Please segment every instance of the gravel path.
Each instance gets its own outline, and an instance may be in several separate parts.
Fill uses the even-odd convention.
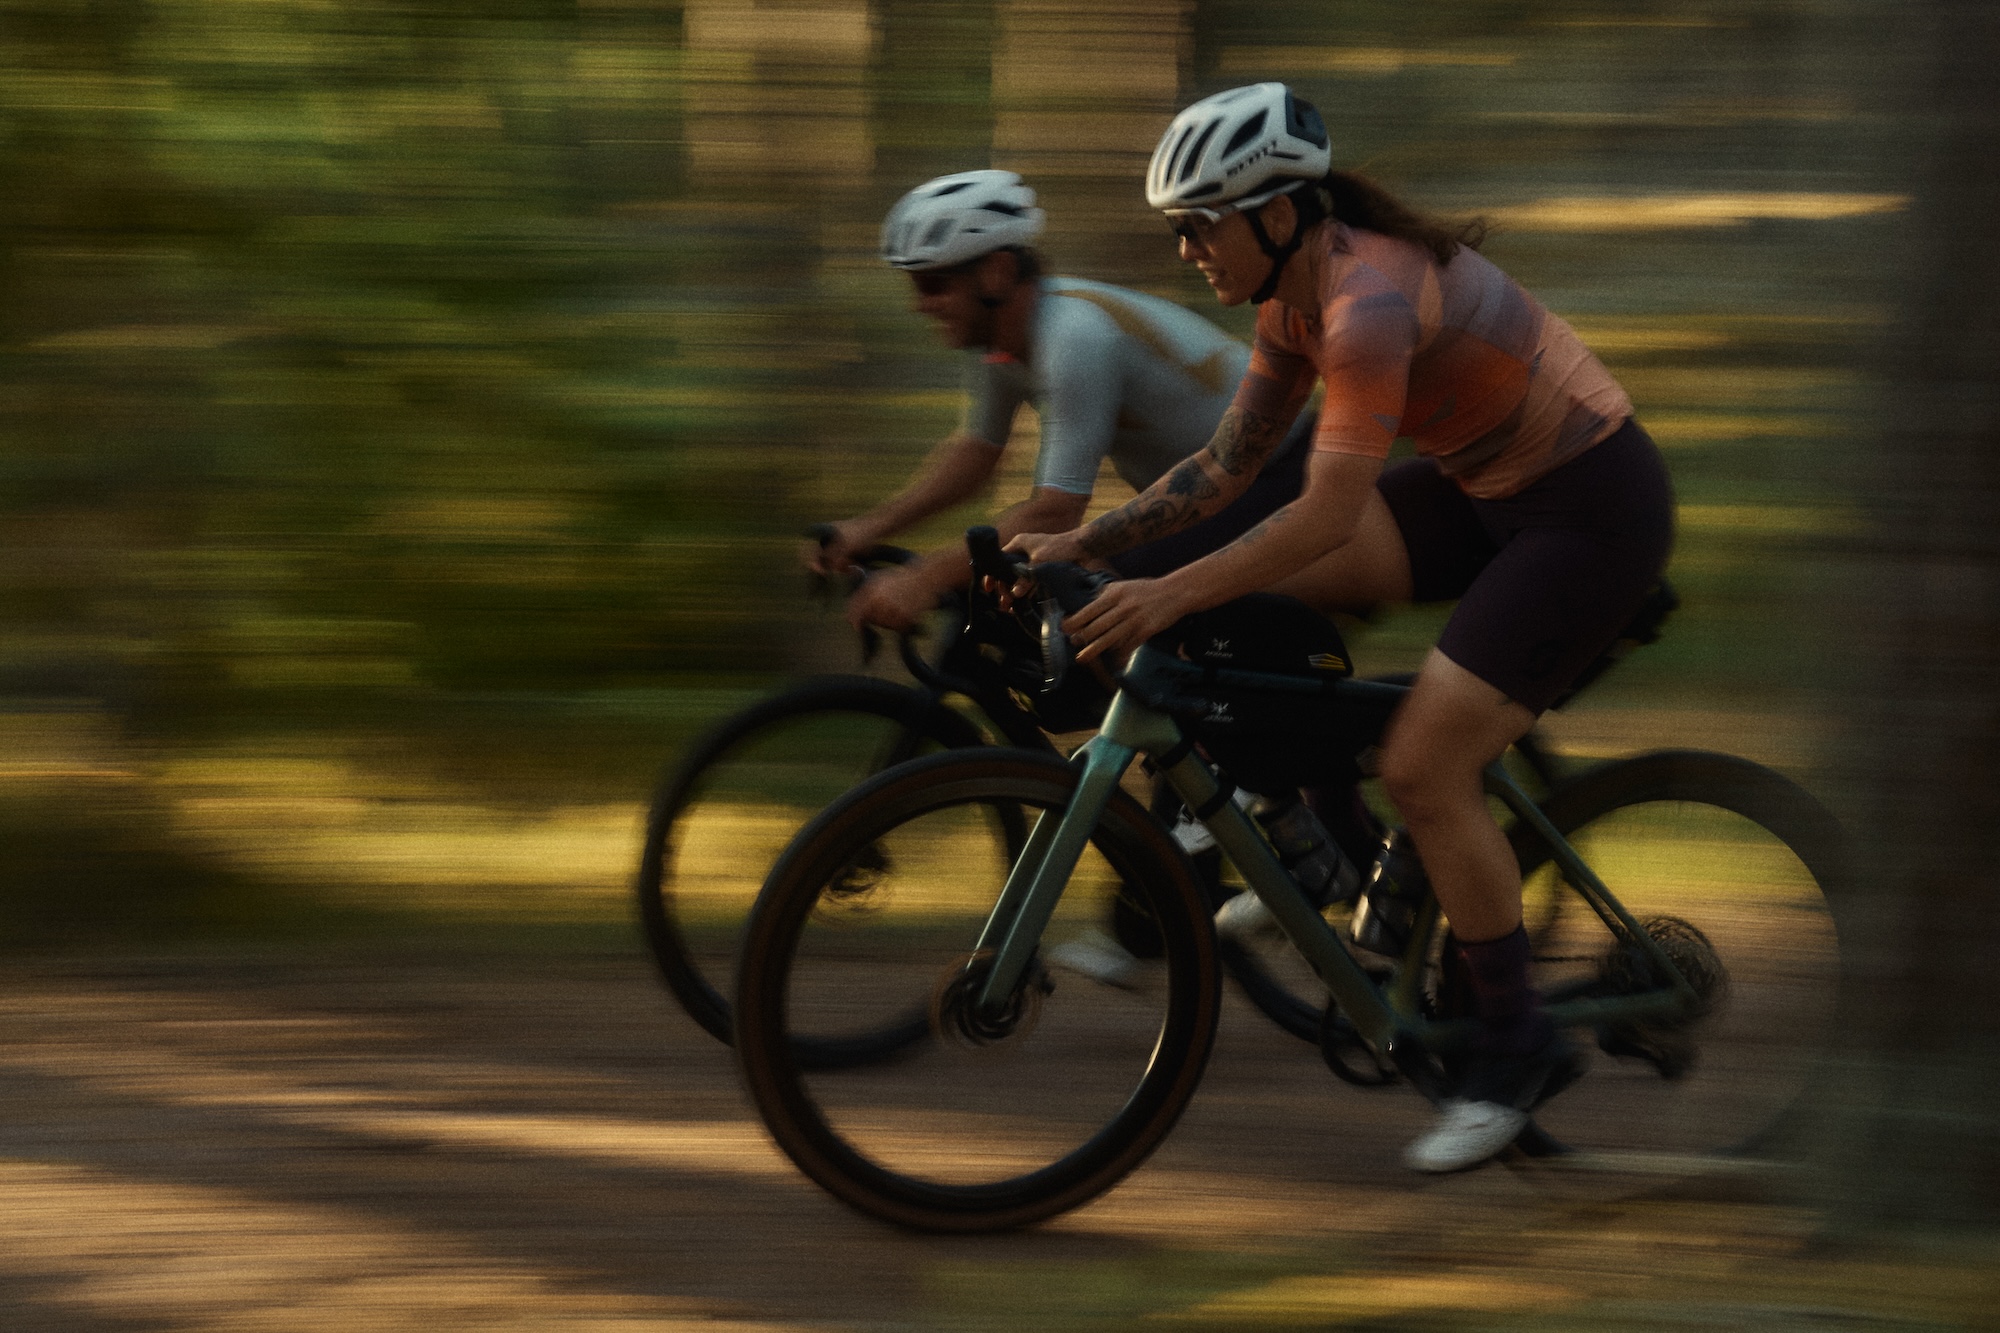
[[[1811,1213],[1772,1202],[1768,1180],[1733,1178],[1671,1188],[1504,1166],[1435,1182],[1410,1178],[1394,1162],[1423,1109],[1406,1091],[1367,1093],[1335,1084],[1313,1055],[1231,999],[1211,1074],[1173,1140],[1128,1183],[1091,1207],[1027,1234],[961,1240],[901,1234],[844,1210],[799,1177],[748,1112],[727,1053],[675,1013],[638,956],[230,956],[10,959],[0,993],[0,1328],[27,1330],[596,1330],[1015,1329],[1434,1327],[1974,1327],[1997,1302],[1995,1250],[1822,1254]]]

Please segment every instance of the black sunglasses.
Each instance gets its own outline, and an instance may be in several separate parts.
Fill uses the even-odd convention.
[[[910,276],[918,291],[924,296],[937,296],[948,290],[954,279],[969,272],[972,264],[963,264],[948,268],[911,272]]]
[[[1229,216],[1237,212],[1254,211],[1262,206],[1263,200],[1246,210],[1243,205],[1226,205],[1218,209],[1194,208],[1175,211],[1166,215],[1171,232],[1178,239],[1199,248],[1206,248],[1214,228]]]

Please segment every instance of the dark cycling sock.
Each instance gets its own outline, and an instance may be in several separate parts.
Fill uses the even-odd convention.
[[[1527,1055],[1541,1048],[1554,1033],[1553,1025],[1541,1009],[1530,978],[1531,946],[1524,926],[1518,926],[1511,933],[1494,940],[1458,943],[1481,1024],[1479,1047],[1486,1053],[1503,1056]]]

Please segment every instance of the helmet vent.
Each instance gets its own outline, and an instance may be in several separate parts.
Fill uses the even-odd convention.
[[[938,219],[926,230],[921,245],[927,247],[938,245],[952,229],[954,218],[947,217]]]
[[[1204,149],[1221,124],[1219,119],[1209,124],[1191,146],[1186,159],[1182,164],[1175,183],[1185,182],[1192,174],[1201,160]]]
[[[1191,137],[1195,132],[1195,126],[1191,124],[1184,129],[1167,158],[1160,174],[1159,185],[1164,186],[1169,185],[1175,178],[1175,172],[1179,164],[1180,155]]]
[[[1222,157],[1226,158],[1235,153],[1259,134],[1263,129],[1267,120],[1267,112],[1261,108],[1255,115],[1244,123],[1229,139],[1222,150]]]
[[[1316,147],[1325,147],[1329,141],[1323,118],[1317,109],[1308,103],[1301,103],[1295,98],[1288,97],[1286,106],[1287,116],[1287,128],[1292,135]]]
[[[970,188],[972,181],[958,181],[945,186],[932,192],[930,198],[941,198]]]

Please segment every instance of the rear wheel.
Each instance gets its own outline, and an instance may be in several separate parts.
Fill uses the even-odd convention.
[[[1635,919],[1659,940],[1682,973],[1710,998],[1705,1014],[1678,1023],[1626,1024],[1575,1034],[1580,1045],[1597,1048],[1589,1075],[1538,1113],[1538,1122],[1559,1140],[1614,1168],[1682,1172],[1705,1161],[1777,1146],[1804,1104],[1835,1033],[1841,962],[1837,923],[1844,865],[1839,826],[1811,796],[1777,773],[1729,756],[1666,751],[1605,765],[1556,790],[1543,807],[1551,821]],[[1580,901],[1572,901],[1533,937],[1538,983],[1551,998],[1635,990],[1655,985],[1641,957]],[[1524,829],[1515,831],[1527,905],[1572,891],[1540,840]]]
[[[1109,804],[1043,938],[1057,938],[1104,919],[1118,893],[1133,896],[1159,931],[1160,962],[1127,990],[1049,973],[1036,961],[1001,1013],[981,1014],[971,1000],[991,960],[974,951],[1011,866],[990,830],[1016,819],[1059,818],[1077,783],[1078,769],[1028,752],[991,750],[930,757],[881,775],[826,810],[785,852],[751,918],[737,984],[737,1047],[747,1087],[780,1146],[810,1177],[851,1206],[894,1223],[930,1231],[987,1231],[1027,1225],[1080,1205],[1116,1184],[1161,1143],[1195,1090],[1212,1044],[1218,1013],[1218,967],[1201,888],[1167,833],[1122,791]],[[839,1069],[811,1069],[800,1050],[909,1022],[924,1017],[927,1034],[889,1062]]]
[[[945,749],[978,746],[984,739],[971,723],[923,691],[857,675],[808,681],[726,719],[689,747],[662,782],[650,807],[636,890],[644,933],[664,981],[689,1015],[705,1030],[727,1043],[733,1034],[727,985],[744,922],[770,868],[791,836],[818,811],[869,776],[904,760]]]

